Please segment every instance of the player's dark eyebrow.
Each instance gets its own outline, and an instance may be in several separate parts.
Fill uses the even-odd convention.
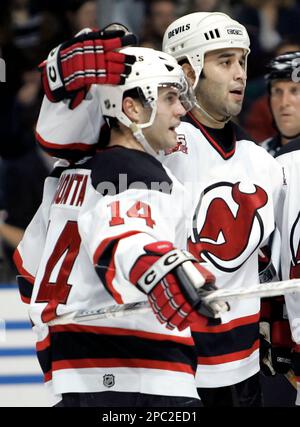
[[[235,56],[236,54],[233,52],[220,52],[220,54],[216,57],[219,59],[230,58]],[[246,55],[242,55],[241,59],[245,60]]]

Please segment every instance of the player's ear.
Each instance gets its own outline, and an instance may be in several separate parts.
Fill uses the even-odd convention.
[[[127,117],[132,121],[137,123],[139,120],[141,112],[142,107],[140,103],[136,100],[130,97],[125,97],[122,104],[123,104],[123,110]]]
[[[188,81],[191,86],[193,86],[194,82],[195,82],[196,78],[195,72],[192,67],[189,63],[184,63],[183,65],[182,63],[182,68]]]

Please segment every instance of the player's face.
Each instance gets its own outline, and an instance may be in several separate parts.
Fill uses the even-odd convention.
[[[221,120],[225,117],[238,115],[241,110],[243,101],[246,82],[245,59],[245,54],[243,49],[235,48],[230,49],[224,49],[208,52],[205,56],[203,72],[205,77],[200,79],[196,89],[196,95],[198,100],[203,108],[216,119]]]
[[[270,96],[271,107],[276,124],[281,134],[288,137],[292,137],[300,132],[300,83],[289,81],[281,81],[279,80],[272,83],[271,90],[271,98]]]
[[[180,124],[180,118],[185,115],[186,112],[179,99],[180,94],[178,89],[174,87],[168,87],[164,88],[159,88],[158,94],[156,115],[152,125],[149,127],[144,129],[143,132],[147,140],[156,151],[176,146],[177,142],[177,134],[175,130]]]

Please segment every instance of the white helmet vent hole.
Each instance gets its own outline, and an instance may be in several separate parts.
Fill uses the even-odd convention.
[[[170,72],[174,70],[174,67],[173,67],[169,65],[165,64],[166,67],[169,72],[170,70]]]

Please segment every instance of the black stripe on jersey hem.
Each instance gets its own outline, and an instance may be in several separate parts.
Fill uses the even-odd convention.
[[[293,140],[282,146],[283,147],[279,149],[275,156],[276,158],[284,154],[290,153],[291,152],[300,150],[300,138],[296,138],[298,139]]]
[[[106,275],[109,270],[110,266],[110,262],[113,261],[113,251],[114,249],[116,244],[118,243],[119,239],[116,239],[109,241],[105,248],[98,259],[95,268],[97,274],[104,286],[108,293],[113,297],[112,293],[109,288],[108,283],[107,285]]]
[[[52,351],[51,346],[41,350],[37,351],[37,357],[42,370],[44,374],[45,374],[50,371],[51,371],[52,367],[52,359],[51,361]]]
[[[224,160],[227,160],[231,158],[235,153],[236,145],[236,140],[235,133],[233,130],[233,141],[232,145],[228,151],[225,151],[225,149],[221,147],[221,146],[209,133],[205,126],[200,123],[192,114],[191,112],[188,112],[186,116],[185,117],[184,121],[189,123],[198,128],[209,143],[221,156]],[[232,126],[231,121],[224,126],[228,126],[228,125]]]
[[[216,333],[202,332],[192,332],[196,347],[198,357],[206,357],[219,356],[241,351],[246,350],[252,347],[259,337],[259,326],[258,321],[247,325],[241,325],[229,331]]]
[[[116,359],[142,359],[167,362],[179,363],[187,365],[195,372],[197,364],[196,355],[194,346],[182,344],[174,341],[162,340],[158,341],[154,339],[139,337],[131,335],[119,335],[84,332],[51,332],[51,353],[52,361],[58,361],[68,359]]]
[[[32,294],[33,290],[33,284],[28,281],[22,276],[17,276],[17,282],[21,296],[28,299],[31,299]]]

